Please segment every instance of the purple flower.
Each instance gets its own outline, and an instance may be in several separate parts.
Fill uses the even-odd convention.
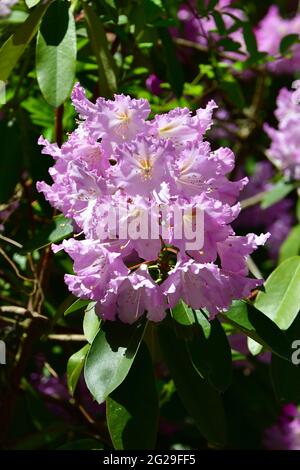
[[[281,74],[285,73],[290,74],[297,72],[299,70],[300,58],[300,43],[296,44],[291,48],[292,58],[280,58],[280,44],[282,39],[289,34],[298,34],[300,39],[300,14],[296,14],[293,18],[287,19],[281,17],[278,6],[273,4],[269,9],[266,15],[260,22],[255,31],[258,47],[261,52],[267,52],[270,56],[278,57],[275,61],[268,63],[268,69],[273,72]]]
[[[297,99],[298,90],[292,92],[282,87],[277,98],[277,108],[275,111],[275,115],[278,121],[278,128],[274,129],[267,124],[264,125],[264,129],[271,140],[271,146],[267,151],[267,155],[270,160],[289,177],[296,179],[300,179],[300,155],[299,153],[300,139],[299,127],[300,123],[300,105]]]
[[[37,367],[35,372],[31,373],[30,377],[30,381],[33,387],[45,398],[46,406],[52,414],[67,422],[72,421],[77,414],[74,407],[75,414],[73,415],[71,396],[68,389],[66,375],[59,376],[57,375],[52,375],[44,368],[45,358],[43,354],[38,354],[36,359]],[[100,418],[104,413],[104,407],[96,403],[86,386],[83,376],[81,374],[76,389],[76,401],[95,419]]]
[[[254,31],[256,38],[259,51],[268,53],[275,60],[267,63],[268,70],[274,73],[283,74],[291,74],[299,71],[300,55],[300,44],[298,43],[291,47],[291,57],[281,57],[280,52],[280,44],[282,39],[289,34],[300,34],[300,14],[296,14],[293,18],[282,18],[280,14],[279,9],[276,5],[272,5],[266,15],[259,23]],[[180,6],[178,13],[178,17],[182,24],[183,28],[183,32],[173,31],[176,36],[183,35],[184,38],[203,46],[207,47],[209,41],[217,41],[220,39],[214,17],[210,14],[206,17],[200,17],[194,2],[190,1]],[[231,15],[233,15],[241,20],[245,20],[245,14],[241,9],[233,8],[231,0],[219,0],[214,8],[221,13],[227,31],[234,25],[235,21]],[[242,29],[238,28],[227,36],[240,45],[239,50],[235,52],[231,51],[226,52],[231,61],[239,60],[242,61],[248,58],[247,50],[243,35]]]
[[[288,404],[283,407],[280,415],[279,415],[277,423],[265,430],[263,439],[264,447],[270,450],[300,450],[300,414],[295,404]]]
[[[159,96],[163,91],[163,89],[161,87],[162,80],[160,80],[158,76],[155,74],[150,74],[148,78],[146,80],[146,86],[149,91],[154,95],[155,95]]]
[[[178,11],[178,18],[181,22],[183,26],[183,34],[186,39],[197,43],[204,46],[208,46],[208,39],[219,40],[219,35],[217,32],[217,28],[214,17],[210,14],[206,17],[201,17],[197,13],[196,1],[191,1],[181,5]],[[214,8],[217,11],[222,14],[222,16],[226,29],[230,29],[233,25],[235,21],[231,15],[233,15],[241,19],[244,18],[244,14],[242,10],[231,7],[232,0],[219,0]],[[231,33],[230,37],[234,40],[235,33]]]
[[[74,274],[65,276],[65,280],[71,292],[78,297],[97,301],[96,310],[102,318],[110,320],[120,319],[124,322],[133,323],[146,312],[150,320],[159,321],[164,318],[166,309],[174,307],[181,297],[194,308],[206,308],[214,315],[228,308],[233,299],[248,296],[253,288],[260,285],[261,281],[248,278],[247,256],[267,239],[269,235],[236,237],[230,225],[239,213],[238,195],[247,182],[245,178],[235,182],[229,181],[227,175],[234,168],[234,155],[230,149],[222,148],[212,151],[208,142],[204,140],[204,134],[212,125],[212,114],[217,105],[211,100],[204,109],[198,109],[194,115],[186,108],[178,108],[147,121],[150,110],[148,101],[132,99],[128,96],[117,95],[114,100],[98,99],[95,104],[88,101],[82,88],[77,84],[72,95],[75,106],[81,117],[78,127],[61,148],[42,139],[43,152],[53,156],[56,164],[49,170],[54,182],[51,187],[40,181],[37,185],[52,205],[74,220],[85,236],[85,240],[66,239],[60,246],[53,246],[54,250],[64,249],[74,260]],[[202,234],[202,249],[188,244],[190,237],[186,230],[187,225]],[[176,213],[185,214],[181,220],[183,229],[179,234]],[[203,215],[203,225],[198,227],[200,210]],[[154,238],[152,231],[152,222],[157,232]]]

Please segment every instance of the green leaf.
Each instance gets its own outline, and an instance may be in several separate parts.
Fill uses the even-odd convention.
[[[271,376],[272,382],[276,395],[278,399],[287,402],[298,402],[300,394],[300,367],[286,361],[275,355],[272,355],[271,368]]]
[[[42,4],[35,8],[26,20],[17,30],[12,36],[10,36],[0,49],[0,80],[6,81],[7,79],[28,45],[31,41],[37,32],[39,24],[42,18],[52,1],[53,0],[48,0],[47,2]]]
[[[69,236],[73,233],[73,226],[71,220],[66,218],[62,215],[58,215],[60,216],[55,217],[51,223],[44,226],[42,230],[31,240],[24,246],[24,251],[29,252],[33,251],[38,250],[47,246],[50,244],[58,242],[65,238]]]
[[[218,45],[222,47],[227,51],[231,51],[236,52],[240,50],[241,46],[241,44],[240,43],[235,41],[228,37],[227,37],[218,41]]]
[[[287,341],[290,343],[290,362],[286,362],[280,358],[273,355],[271,365],[271,377],[274,390],[278,399],[288,402],[293,402],[298,403],[300,394],[300,364],[298,363],[300,358],[299,351],[299,344],[300,336],[299,338],[300,324],[300,316],[299,314],[286,332]],[[293,355],[295,352],[296,358]],[[293,344],[295,340],[296,344]]]
[[[101,96],[110,97],[116,92],[117,88],[116,69],[114,60],[109,50],[106,35],[101,21],[93,9],[93,8],[88,5],[87,2],[83,2],[84,13],[88,28],[88,32],[91,44],[95,55],[98,68],[100,92]]]
[[[66,316],[83,308],[90,304],[91,304],[90,300],[86,300],[78,299],[70,305],[64,313],[64,316]]]
[[[113,443],[114,449],[119,450],[149,450],[155,448],[157,432],[159,412],[158,399],[152,362],[147,348],[143,342],[139,350],[132,366],[127,376],[120,386],[108,397],[106,404],[108,429]]]
[[[294,188],[295,187],[291,184],[285,184],[285,183],[281,181],[275,185],[274,186],[271,190],[267,192],[262,201],[261,206],[262,209],[266,209],[270,207],[281,200],[289,194]]]
[[[208,4],[207,9],[209,11],[213,11],[218,3],[218,0],[210,0]]]
[[[208,339],[211,333],[211,323],[208,319],[208,316],[204,315],[204,311],[198,310],[193,311],[195,312],[196,320],[198,324],[201,328],[205,338]]]
[[[290,233],[281,246],[280,250],[279,259],[279,263],[280,263],[293,256],[299,255],[300,251],[300,225],[297,225],[291,229]]]
[[[81,439],[74,441],[69,442],[63,445],[56,449],[57,450],[103,450],[103,447],[104,448],[102,443],[95,439],[90,439],[86,438],[88,439]]]
[[[267,315],[263,314],[252,305],[248,304],[248,317],[256,332],[258,336],[262,341],[265,345],[278,355],[285,359],[289,360],[290,356],[290,350],[289,345],[284,334],[272,320],[271,322]],[[259,345],[252,349],[256,352],[259,348]]]
[[[238,107],[240,109],[244,108],[245,104],[245,101],[243,93],[239,83],[233,76],[226,75],[226,78],[222,79],[220,84],[221,88],[225,94],[228,99],[233,105]]]
[[[289,347],[284,334],[273,321],[271,321],[269,317],[265,315],[252,305],[244,301],[235,301],[227,312],[222,317],[230,323],[262,346],[266,347],[280,356],[285,359],[289,359],[290,355]]]
[[[129,325],[118,322],[106,321],[103,326],[94,339],[85,364],[85,377],[86,383],[90,391],[96,400],[100,403],[104,402],[109,394],[111,394],[123,381],[127,375],[133,362],[140,345],[145,329],[145,323]]]
[[[91,345],[87,344],[82,348],[71,356],[68,361],[67,366],[67,381],[69,390],[72,395],[74,395],[75,390],[83,368],[85,359]]]
[[[223,446],[226,442],[226,428],[224,411],[222,401],[219,394],[206,380],[202,379],[194,367],[191,361],[187,350],[185,341],[176,337],[172,329],[163,324],[160,324],[158,331],[162,351],[165,358],[172,377],[175,383],[178,394],[184,406],[197,425],[204,436],[208,441],[216,445]]]
[[[280,49],[279,47],[280,53],[281,55],[285,55],[294,44],[299,43],[299,38],[300,40],[299,34],[289,34],[284,37],[283,38],[280,43]]]
[[[206,337],[200,325],[192,341],[187,341],[187,346],[190,357],[194,366],[201,376],[208,380],[211,385],[220,391],[224,391],[230,386],[232,375],[232,366],[231,349],[228,342],[227,337],[218,319],[210,320],[210,333],[208,337]]]
[[[38,4],[41,0],[25,0],[25,2],[28,8],[32,8]]]
[[[172,316],[176,322],[177,322],[182,325],[187,326],[193,324],[195,320],[194,315],[192,309],[187,306],[181,299],[178,304],[172,309]]]
[[[243,35],[245,42],[247,50],[248,51],[250,55],[256,55],[258,51],[257,46],[256,37],[252,29],[252,24],[248,22],[243,24]]]
[[[225,320],[229,320],[231,324],[237,327],[246,333],[255,332],[255,329],[251,323],[248,316],[248,305],[246,301],[233,301],[232,305],[226,313],[222,315]]]
[[[295,256],[288,259],[279,265],[270,275],[264,285],[265,291],[266,292],[260,291],[255,301],[255,307],[263,312],[267,316],[277,324],[279,328],[284,330],[288,329],[294,320],[300,308],[300,256]]]
[[[94,306],[95,304],[93,301],[86,309],[85,311],[83,323],[83,328],[84,334],[89,343],[92,343],[95,337],[99,330],[100,326],[100,320],[98,315],[96,314]]]
[[[24,22],[28,17],[29,16],[27,12],[18,10],[13,10],[11,14],[9,16],[3,17],[0,18],[0,26],[5,25],[14,25],[24,23]]]
[[[76,30],[74,17],[66,2],[62,2],[58,0],[51,5],[43,18],[40,30],[37,37],[36,58],[36,68],[38,84],[45,99],[48,103],[54,107],[59,107],[66,99],[69,95],[75,78],[77,48],[76,47]]]
[[[263,348],[263,346],[259,343],[252,339],[253,338],[248,337],[247,340],[247,345],[250,352],[253,356],[260,354]]]
[[[226,34],[226,27],[223,19],[221,14],[216,10],[215,9],[212,13],[212,15],[214,18],[219,34],[222,36]]]
[[[173,41],[171,36],[167,28],[163,27],[157,28],[160,39],[161,39],[164,56],[166,62],[167,76],[168,80],[175,95],[178,97],[182,96],[184,81],[184,72],[181,64],[178,59]]]
[[[207,12],[206,1],[207,0],[197,0],[197,4],[198,10],[201,16],[205,16],[206,12]]]

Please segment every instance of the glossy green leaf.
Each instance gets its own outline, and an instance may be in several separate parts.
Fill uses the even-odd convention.
[[[41,0],[25,0],[25,2],[28,8],[32,8],[38,4]]]
[[[66,218],[62,215],[58,215],[60,216],[55,217],[51,223],[43,227],[31,241],[30,239],[24,247],[24,251],[30,252],[36,250],[38,250],[47,246],[52,243],[56,243],[69,236],[73,233],[73,226],[71,220]]]
[[[267,347],[283,358],[288,359],[290,354],[289,345],[284,334],[273,321],[272,321],[265,315],[251,305],[248,305],[248,317],[256,332],[258,336]],[[259,344],[256,348],[252,347],[254,352],[259,353]]]
[[[76,33],[75,22],[73,14],[67,3],[57,0],[50,6],[43,19],[37,39],[36,56],[36,66],[38,83],[45,100],[51,105],[58,108],[66,99],[69,95],[74,82],[76,66]]]
[[[71,356],[68,361],[67,366],[67,381],[69,390],[72,395],[74,395],[75,390],[83,368],[85,359],[91,345],[87,344],[82,348]]]
[[[107,418],[108,429],[115,449],[120,450],[142,450],[155,448],[159,413],[158,399],[152,362],[147,347],[143,343],[139,350],[132,366],[126,378],[122,383],[108,398],[106,402]]]
[[[184,406],[197,425],[204,436],[208,441],[216,445],[223,446],[226,442],[226,429],[225,418],[222,400],[219,394],[206,380],[202,379],[190,360],[185,341],[177,338],[171,328],[161,324],[158,330],[161,348],[172,377],[175,383],[178,394]]]
[[[277,324],[280,329],[286,330],[291,325],[300,309],[300,256],[295,256],[288,259],[279,265],[270,275],[264,285],[265,292],[261,291],[258,295],[255,302],[255,307],[263,312],[267,316]]]
[[[211,333],[211,322],[208,320],[209,316],[209,315],[204,314],[204,311],[198,310],[194,310],[195,315],[197,324],[200,326],[202,331],[205,338],[208,339]]]
[[[289,359],[290,354],[289,347],[284,334],[270,318],[245,301],[235,301],[227,312],[223,316],[224,320],[229,322],[255,341],[261,345],[269,349],[285,359]]]
[[[10,36],[0,49],[0,80],[6,81],[15,66],[22,55],[26,48],[37,32],[41,20],[43,16],[52,2],[52,0],[44,2],[35,8],[26,20],[17,30],[12,36]]]
[[[243,301],[233,301],[232,305],[224,315],[223,315],[225,320],[229,320],[232,324],[237,326],[245,332],[250,332],[255,330],[249,319],[248,314],[248,306],[247,302]]]
[[[247,345],[250,352],[253,356],[260,354],[263,348],[263,347],[261,344],[249,337],[247,339]]]
[[[178,304],[172,309],[172,316],[176,322],[177,322],[182,325],[187,326],[193,324],[195,320],[194,315],[192,309],[187,306],[181,299]]]
[[[232,366],[231,349],[228,342],[227,337],[218,319],[210,320],[210,333],[208,337],[206,337],[204,332],[199,325],[192,341],[187,341],[187,346],[190,357],[194,366],[201,376],[208,380],[210,384],[218,390],[224,391],[230,386],[232,375]]]
[[[288,236],[282,244],[280,249],[279,260],[280,263],[293,256],[299,255],[300,251],[300,225],[296,225],[298,226],[293,227],[290,232]]]
[[[88,306],[85,311],[83,322],[83,328],[84,334],[89,343],[92,343],[95,337],[99,330],[100,326],[100,319],[98,315],[96,314],[94,306],[95,302],[91,302]]]
[[[107,321],[95,337],[86,360],[85,369],[85,377],[86,383],[90,391],[96,400],[100,403],[104,402],[108,396],[121,384],[127,375],[131,367],[141,342],[145,327],[145,323],[129,325],[118,322],[113,322]]]
[[[100,95],[106,97],[111,97],[116,92],[117,88],[116,67],[112,56],[109,50],[106,35],[101,21],[91,6],[88,5],[87,2],[83,2],[84,13],[87,22],[89,38],[95,55],[98,67]]]
[[[281,181],[275,185],[274,186],[271,190],[267,192],[262,201],[261,206],[262,209],[266,209],[270,207],[281,200],[289,194],[294,188],[295,187],[291,184],[287,184]]]
[[[86,300],[78,299],[70,305],[64,313],[64,316],[66,316],[83,308],[90,304],[91,304],[90,300]]]

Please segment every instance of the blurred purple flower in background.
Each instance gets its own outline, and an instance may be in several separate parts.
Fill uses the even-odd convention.
[[[11,14],[11,8],[19,1],[17,0],[1,0],[0,3],[0,18],[3,17],[5,17]]]
[[[298,90],[294,91],[290,91],[282,87],[277,98],[277,107],[274,113],[278,121],[278,128],[276,129],[266,124],[263,126],[265,131],[271,140],[271,144],[266,153],[268,157],[277,167],[283,171],[288,178],[292,178],[298,180],[300,179],[300,154],[299,150],[300,146],[300,106],[297,100]]]
[[[265,16],[258,25],[255,32],[259,51],[266,52],[272,56],[277,57],[280,55],[280,44],[282,39],[289,34],[298,34],[300,39],[300,14],[296,14],[293,18],[283,18],[280,14],[279,9],[277,5],[272,5]],[[269,63],[267,66],[270,71],[281,74],[286,73],[291,74],[300,70],[300,42],[291,47],[292,58],[278,58],[274,61]]]
[[[281,413],[276,424],[266,429],[264,433],[263,440],[264,447],[269,450],[300,450],[300,414],[298,408],[293,404],[288,404],[283,406]]]
[[[43,354],[38,354],[36,358],[36,371],[31,373],[30,380],[33,387],[45,398],[45,402],[48,409],[52,414],[68,422],[74,419],[74,413],[79,406],[74,407],[74,401],[68,389],[66,374],[59,376],[53,370],[49,371],[47,368],[48,364],[45,362],[46,358]],[[94,400],[85,383],[82,375],[78,382],[75,394],[76,402],[80,407],[94,419],[98,419],[104,416],[105,412],[105,405],[100,405]]]
[[[146,80],[146,86],[149,91],[154,95],[155,95],[159,96],[163,91],[163,89],[161,87],[162,80],[160,80],[158,76],[155,74],[150,74],[148,78]]]
[[[283,38],[288,35],[293,34],[298,34],[300,39],[300,13],[291,18],[283,18],[280,14],[278,6],[272,5],[265,16],[258,24],[254,31],[256,38],[258,50],[267,53],[275,59],[267,64],[268,70],[278,74],[291,74],[300,70],[300,43],[294,44],[289,51],[290,57],[280,57],[280,45]],[[191,1],[181,5],[178,11],[178,19],[181,21],[183,29],[181,33],[185,39],[206,47],[209,41],[218,41],[220,38],[214,16],[210,13],[207,17],[202,17],[198,14],[195,2]],[[213,10],[221,14],[226,30],[228,30],[234,25],[235,21],[234,17],[240,20],[246,20],[246,14],[232,0],[219,0]],[[240,44],[240,48],[235,52],[231,51],[227,51],[227,56],[233,60],[244,60],[248,58],[247,50],[241,27],[238,27],[227,35],[233,41]],[[172,31],[177,37],[180,31]]]
[[[178,11],[178,19],[182,22],[183,26],[184,37],[189,40],[207,47],[208,38],[217,40],[219,37],[218,33],[216,32],[217,28],[214,17],[210,14],[206,17],[200,17],[197,13],[195,2],[191,1],[181,5]],[[241,10],[231,7],[232,0],[219,0],[214,8],[218,12],[223,14],[223,19],[226,29],[228,29],[232,27],[234,23],[234,19],[229,15],[233,15],[241,19],[245,16]]]

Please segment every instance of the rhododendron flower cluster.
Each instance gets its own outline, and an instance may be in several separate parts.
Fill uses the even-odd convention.
[[[77,84],[72,95],[73,103],[80,117],[79,125],[61,148],[41,138],[39,143],[44,145],[43,153],[52,155],[56,161],[50,172],[54,182],[52,186],[40,181],[38,187],[52,205],[74,220],[86,239],[73,238],[64,241],[53,250],[63,249],[74,259],[74,274],[65,276],[65,280],[71,292],[78,297],[95,301],[97,312],[105,319],[133,323],[146,312],[150,320],[159,321],[164,318],[166,309],[173,308],[181,298],[192,308],[205,308],[213,315],[228,308],[233,299],[246,297],[262,281],[248,277],[247,256],[266,240],[269,235],[257,235],[236,236],[230,224],[239,214],[238,195],[247,182],[246,178],[233,182],[225,176],[234,168],[234,154],[229,148],[211,149],[209,142],[204,140],[204,134],[212,125],[212,114],[217,105],[211,100],[204,109],[198,109],[194,115],[186,108],[178,108],[149,120],[150,107],[146,99],[133,99],[128,96],[116,95],[112,101],[98,98],[95,104],[88,100],[83,89]],[[127,206],[127,220],[132,221],[137,214],[149,214],[154,206],[159,208],[158,215],[166,208],[192,208],[191,219],[197,208],[204,212],[203,243],[202,249],[186,250],[186,238],[176,239],[173,220],[168,218],[159,238],[123,237],[118,228],[114,238],[100,230],[112,208],[121,205]]]
[[[19,1],[17,0],[1,0],[0,3],[0,17],[4,17],[8,16],[11,12],[11,8]]]
[[[267,152],[268,158],[289,177],[300,179],[300,156],[299,152],[300,140],[299,125],[300,127],[300,105],[297,98],[298,94],[298,90],[294,91],[290,91],[282,87],[277,98],[277,108],[275,111],[275,115],[278,121],[278,129],[274,129],[267,124],[265,124],[264,128],[271,140],[271,145]]]

